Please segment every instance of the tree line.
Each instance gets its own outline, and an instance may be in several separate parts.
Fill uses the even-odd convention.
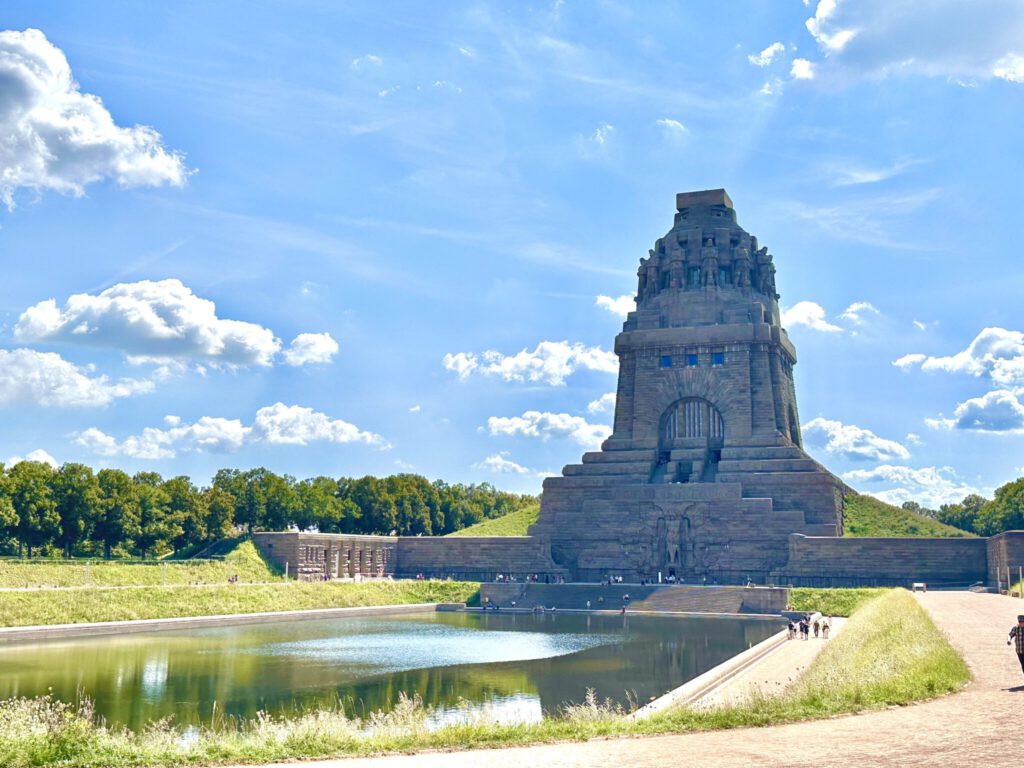
[[[959,503],[943,504],[936,510],[928,509],[912,501],[902,504],[903,508],[931,517],[942,523],[982,536],[991,536],[1010,530],[1024,530],[1024,476],[997,488],[992,499],[987,499],[977,494],[968,495]]]
[[[93,470],[84,464],[67,463],[56,469],[42,462],[22,461],[7,469],[0,463],[0,551],[22,555],[111,556],[133,555],[143,558],[200,547],[239,532],[315,529],[330,533],[421,535],[443,535],[487,519],[502,516],[536,501],[535,497],[499,491],[487,483],[476,485],[450,484],[407,473],[386,477],[338,478],[322,476],[300,480],[262,468],[247,470],[221,469],[206,488],[197,486],[186,475],[165,479],[155,472],[139,472],[132,476],[118,469]]]

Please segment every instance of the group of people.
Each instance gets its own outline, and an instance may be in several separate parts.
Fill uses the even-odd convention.
[[[831,623],[831,617],[827,618],[824,617],[816,618],[811,613],[806,613],[797,621],[790,619],[788,622],[788,639],[793,639],[799,634],[802,640],[808,640],[813,629],[814,638],[820,638],[828,640]]]

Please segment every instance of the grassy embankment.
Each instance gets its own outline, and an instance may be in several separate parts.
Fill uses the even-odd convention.
[[[825,616],[850,617],[859,608],[873,599],[891,591],[887,588],[839,588],[831,589],[795,588],[790,591],[790,603],[794,611],[810,612],[819,611]]]
[[[521,536],[525,536],[530,525],[536,522],[539,512],[539,504],[534,504],[512,513],[496,518],[483,521],[447,535],[456,537]]]
[[[22,626],[180,617],[397,604],[448,602],[470,602],[478,598],[479,584],[463,582],[410,580],[355,583],[330,582],[326,583],[293,582],[272,584],[241,584],[205,587],[188,586],[25,591],[0,592],[0,626]]]
[[[759,699],[743,705],[704,712],[682,708],[639,721],[625,719],[621,710],[592,700],[568,708],[538,724],[506,725],[480,721],[428,731],[425,711],[414,702],[403,702],[391,714],[374,716],[364,721],[347,719],[338,711],[318,711],[281,719],[268,716],[245,722],[223,721],[207,726],[186,741],[170,723],[158,723],[139,733],[111,729],[95,722],[88,708],[78,709],[48,699],[14,700],[0,704],[0,764],[7,766],[142,766],[271,761],[310,757],[501,746],[777,724],[908,703],[957,690],[970,678],[966,666],[911,596],[903,590],[892,590],[860,606],[843,631],[828,645],[798,682],[780,697]]]
[[[844,522],[844,535],[859,537],[973,537],[971,533],[949,526],[924,516],[885,503],[873,497],[852,492],[847,492]],[[498,518],[487,520],[453,533],[448,536],[527,536],[527,528],[536,521],[539,510],[539,503]]]
[[[30,588],[49,587],[95,587],[204,584],[226,584],[229,576],[236,575],[241,582],[255,583],[281,581],[283,577],[261,557],[251,541],[242,541],[221,560],[128,561],[76,560],[0,560],[0,587]]]
[[[972,533],[944,524],[925,516],[886,503],[867,495],[849,491],[845,495],[844,532],[846,536],[859,537],[975,537]]]

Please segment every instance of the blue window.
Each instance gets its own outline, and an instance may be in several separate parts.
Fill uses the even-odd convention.
[[[716,352],[712,354],[712,366],[720,366],[724,364],[724,353],[720,352]]]
[[[672,356],[661,356],[660,361],[660,368],[668,368],[672,366]]]
[[[687,366],[698,366],[698,355],[695,353],[691,353],[687,354],[687,358],[686,362]]]

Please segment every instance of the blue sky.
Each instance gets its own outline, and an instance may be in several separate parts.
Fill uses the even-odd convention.
[[[896,502],[912,498],[933,505],[992,489],[1024,473],[1024,272],[1019,223],[1024,83],[1024,4],[1000,0],[628,3],[567,1],[550,3],[244,3],[5,3],[0,23],[0,243],[0,462],[30,455],[208,479],[219,466],[263,466],[298,476],[384,474],[398,471],[527,491],[607,436],[616,367],[611,351],[642,255],[671,226],[675,192],[722,186],[730,192],[742,225],[774,253],[786,325],[798,351],[797,388],[808,450],[852,485]]]

